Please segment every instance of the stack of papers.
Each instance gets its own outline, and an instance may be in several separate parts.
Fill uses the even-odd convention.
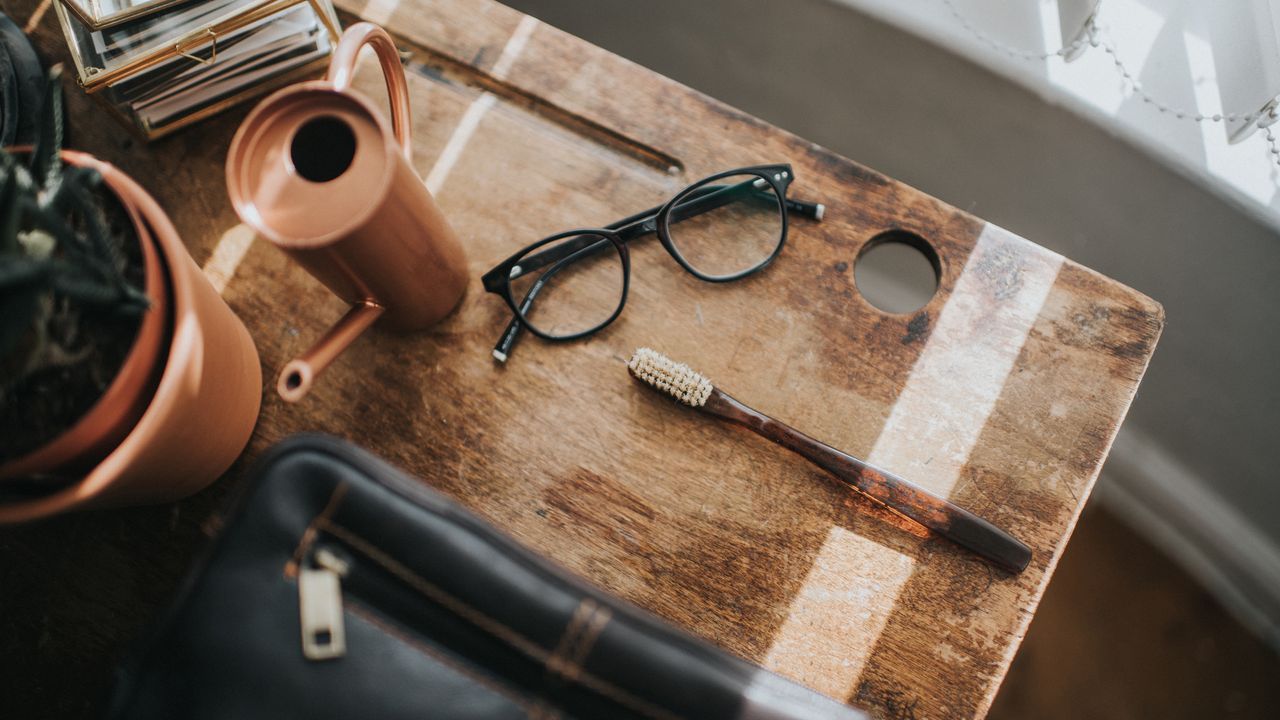
[[[101,90],[108,101],[151,135],[158,135],[185,118],[263,88],[270,79],[283,76],[330,55],[333,36],[312,2],[275,3],[283,7],[273,14],[245,24],[235,19],[265,6],[264,0],[188,0],[106,27],[94,29],[81,23],[78,17],[60,13],[69,26],[68,39],[73,43],[84,78],[109,78]]]

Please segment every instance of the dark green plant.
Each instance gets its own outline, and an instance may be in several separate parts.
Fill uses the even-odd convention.
[[[102,206],[103,180],[96,170],[65,165],[61,158],[64,123],[59,67],[49,71],[37,142],[25,158],[0,149],[0,403],[9,389],[39,369],[77,363],[93,350],[78,339],[77,327],[87,313],[138,315],[150,305],[145,293],[129,283],[124,274],[127,263],[120,239],[112,237]]]

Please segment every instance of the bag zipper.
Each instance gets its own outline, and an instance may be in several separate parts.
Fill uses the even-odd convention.
[[[324,547],[319,547],[310,556],[310,562],[299,569],[298,586],[303,655],[309,660],[318,661],[340,658],[346,653],[344,613],[341,580],[350,572],[350,564]]]
[[[363,550],[342,537],[337,537],[322,530],[305,554],[298,575],[302,649],[305,658],[312,661],[324,661],[343,657],[346,653],[344,614],[344,597],[359,600],[362,582],[372,574],[390,581],[405,592],[411,590],[402,577],[379,564]],[[411,618],[398,613],[388,621],[414,634],[430,633]],[[459,616],[457,610],[434,599],[415,594],[414,598],[420,602],[425,600],[452,616]],[[502,682],[510,688],[509,696],[527,696],[531,690],[507,681]],[[650,713],[627,714],[626,717],[676,717],[668,713]],[[612,703],[622,702],[612,694],[603,698]],[[457,662],[470,666],[471,661],[458,657]],[[492,631],[481,626],[480,630],[492,635]],[[516,653],[529,653],[516,647]],[[635,704],[623,704],[632,710]]]
[[[344,612],[348,600],[358,598],[360,580],[372,576],[385,578],[401,591],[411,592],[414,603],[426,602],[455,617],[456,611],[412,590],[400,576],[383,568],[362,550],[343,539],[322,530],[306,551],[298,573],[298,581],[302,650],[306,660],[321,661],[343,657],[346,653]],[[415,618],[398,614],[389,621],[413,633],[430,635]]]

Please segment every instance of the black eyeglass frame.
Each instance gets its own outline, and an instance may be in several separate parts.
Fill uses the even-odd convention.
[[[733,282],[766,269],[778,257],[787,241],[791,211],[820,221],[826,209],[822,204],[788,199],[786,193],[795,178],[793,168],[788,162],[744,167],[724,171],[701,179],[689,185],[662,205],[639,212],[602,228],[581,228],[558,233],[529,245],[497,265],[481,277],[485,291],[500,295],[513,313],[513,318],[494,351],[495,358],[504,362],[522,327],[543,339],[557,342],[576,340],[598,332],[616,320],[625,306],[629,289],[630,272],[629,241],[655,232],[668,253],[684,270],[700,280],[716,283]],[[709,200],[740,186],[715,187],[690,198],[716,179],[752,174],[768,183],[779,203],[781,226],[778,243],[767,257],[752,267],[726,275],[712,275],[699,271],[681,253],[671,238],[670,229],[673,211],[683,204]],[[618,305],[606,320],[588,329],[567,335],[551,335],[540,330],[524,316],[535,299],[544,279],[559,269],[555,267],[541,277],[518,304],[511,290],[511,281],[530,271],[543,267],[552,262],[570,263],[577,257],[604,249],[602,241],[608,241],[621,257],[623,272],[623,284]],[[602,239],[556,252],[535,265],[529,267],[530,252],[574,236],[594,236]],[[720,207],[723,203],[703,208],[691,208],[688,217]]]

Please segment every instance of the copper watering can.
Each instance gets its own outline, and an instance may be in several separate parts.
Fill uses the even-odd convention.
[[[241,219],[297,262],[353,308],[309,350],[287,364],[279,378],[276,389],[286,401],[298,401],[309,391],[315,378],[375,320],[397,330],[421,330],[443,319],[457,306],[467,287],[467,265],[462,245],[411,164],[411,127],[407,84],[395,45],[382,27],[363,22],[348,28],[338,43],[325,80],[298,83],[269,96],[250,113],[232,140],[227,161],[227,182],[232,202]],[[367,97],[350,89],[358,53],[366,43],[374,48],[386,80],[392,114],[391,125]]]

